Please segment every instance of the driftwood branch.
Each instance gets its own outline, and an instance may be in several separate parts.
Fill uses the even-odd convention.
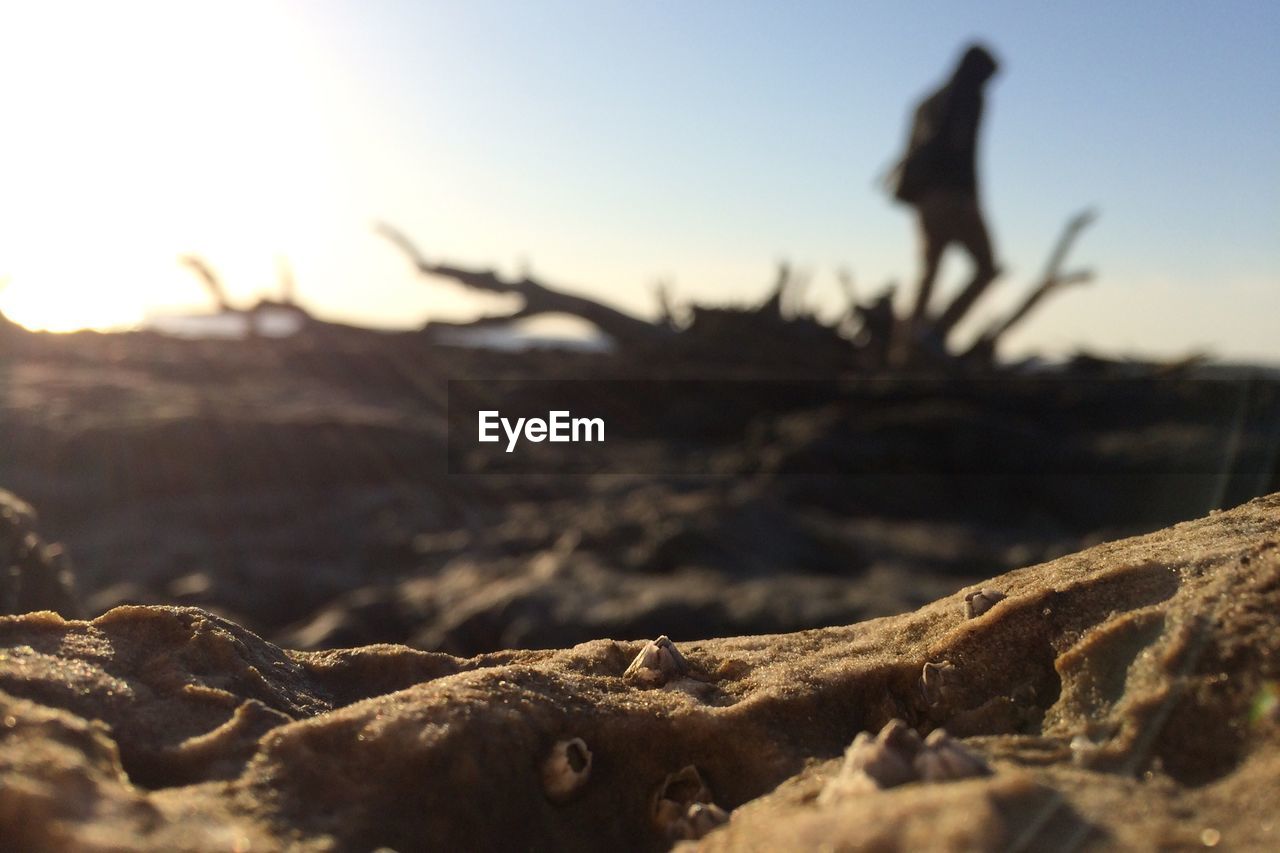
[[[1084,270],[1062,273],[1062,267],[1070,250],[1083,229],[1096,220],[1097,212],[1087,209],[1069,220],[1051,254],[1039,284],[1029,293],[1020,306],[1005,319],[992,327],[981,338],[984,347],[993,353],[1000,340],[1014,327],[1024,320],[1041,301],[1052,292],[1071,286],[1090,282],[1093,277],[1092,271]]]
[[[517,280],[503,280],[495,272],[470,270],[429,261],[408,237],[390,225],[380,223],[375,226],[376,232],[391,242],[407,255],[421,274],[448,278],[479,291],[500,294],[514,294],[523,298],[524,304],[516,313],[505,316],[508,322],[544,313],[562,313],[580,317],[590,322],[622,346],[652,341],[664,336],[668,330],[593,300],[554,289],[525,276]],[[500,316],[483,318],[483,325],[493,325],[504,321]]]
[[[783,306],[786,292],[790,284],[792,276],[790,265],[786,260],[779,263],[774,286],[758,310],[759,315],[779,320],[783,317]]]
[[[774,286],[758,310],[761,316],[775,318],[779,320],[795,318],[804,315],[803,299],[811,278],[808,272],[795,270],[786,260],[779,263]]]
[[[659,311],[658,326],[673,331],[677,329],[678,323],[671,292],[672,288],[670,282],[666,280],[659,280],[655,286],[654,293],[658,306]]]
[[[1049,293],[1072,285],[1088,283],[1093,279],[1093,271],[1078,271],[1073,273],[1044,281],[1031,292],[1024,301],[1010,316],[996,326],[987,334],[994,342],[1007,334],[1009,330],[1025,318]]]
[[[194,272],[201,281],[214,300],[220,312],[230,313],[235,311],[227,298],[225,290],[218,276],[207,263],[197,256],[193,255],[183,255],[179,259],[182,264]]]
[[[285,258],[277,258],[278,275],[280,286],[280,304],[287,306],[296,306],[296,283],[291,266]]]
[[[854,343],[859,349],[864,367],[873,371],[883,369],[889,365],[891,344],[894,330],[898,323],[893,306],[897,287],[896,283],[890,283],[868,303],[853,303],[852,308],[852,317],[858,328],[853,337]]]
[[[228,299],[220,278],[204,260],[194,255],[180,256],[179,261],[197,276],[215,301],[219,313],[236,315],[245,318],[247,334],[251,337],[262,337],[267,331],[265,315],[273,311],[288,312],[301,321],[304,329],[316,328],[317,323],[305,309],[297,303],[295,282],[289,264],[282,258],[278,260],[278,267],[282,294],[280,301],[260,297],[255,304],[247,308],[238,308],[232,305]]]
[[[497,315],[486,315],[466,321],[433,321],[431,325],[433,329],[450,330],[469,330],[482,329],[503,326],[534,315],[526,312],[522,309],[513,313]]]
[[[808,312],[805,306],[805,298],[812,280],[812,275],[807,269],[793,273],[788,283],[787,298],[783,303],[784,317],[793,318],[808,316]]]
[[[845,300],[847,310],[851,315],[857,303],[857,296],[855,278],[851,270],[846,267],[840,267],[836,272],[836,278]]]

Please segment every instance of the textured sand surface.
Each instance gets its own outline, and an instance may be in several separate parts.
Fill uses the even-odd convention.
[[[24,850],[467,850],[666,849],[676,842],[653,821],[655,798],[668,776],[692,764],[729,823],[688,844],[711,849],[1162,849],[1219,845],[1232,850],[1280,848],[1280,715],[1275,708],[1280,666],[1280,494],[1226,512],[1001,575],[981,585],[1007,594],[986,613],[966,619],[963,591],[905,615],[792,634],[681,643],[691,674],[651,688],[621,677],[645,640],[598,640],[563,651],[508,652],[465,660],[391,645],[306,654],[281,650],[231,622],[193,608],[120,607],[88,623],[39,612],[0,620],[0,847]],[[853,736],[897,716],[923,732],[943,726],[992,766],[992,776],[949,782],[921,782],[817,802]],[[543,766],[557,742],[577,737],[593,754],[589,777],[571,796],[547,797]],[[949,662],[944,689],[921,690],[923,664]]]

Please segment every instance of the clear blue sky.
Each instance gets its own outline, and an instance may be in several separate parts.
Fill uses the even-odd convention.
[[[374,217],[394,221],[439,259],[515,272],[522,268],[638,312],[652,312],[652,283],[667,278],[681,300],[750,302],[762,296],[781,257],[813,272],[811,300],[828,311],[840,305],[835,268],[851,268],[862,293],[915,278],[915,235],[908,211],[890,204],[875,182],[902,146],[910,104],[944,78],[971,37],[990,44],[1005,66],[990,90],[982,156],[985,199],[1006,276],[979,315],[997,313],[1030,285],[1067,216],[1088,205],[1103,212],[1072,257],[1099,273],[1095,284],[1059,296],[1013,340],[1014,350],[1092,348],[1169,354],[1203,346],[1227,357],[1280,358],[1280,50],[1280,5],[1269,3],[641,3],[561,1],[381,2],[323,2],[124,5],[109,16],[81,3],[37,19],[0,15],[8,92],[0,98],[14,136],[0,189],[21,200],[0,221],[18,245],[45,248],[0,267],[12,277],[0,305],[20,320],[24,306],[73,301],[85,273],[58,250],[69,233],[93,234],[135,287],[112,302],[114,323],[150,311],[200,305],[201,293],[171,262],[178,252],[198,251],[223,271],[232,292],[246,302],[273,285],[275,255],[287,256],[296,270],[302,298],[324,316],[397,326],[493,309],[465,292],[416,280],[399,257],[367,232]],[[959,258],[944,269],[943,291],[954,289],[967,270]]]

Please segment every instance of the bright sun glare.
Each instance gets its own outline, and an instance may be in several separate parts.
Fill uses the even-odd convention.
[[[0,167],[0,281],[0,311],[28,328],[60,331],[137,325],[153,310],[207,310],[209,302],[201,288],[175,261],[184,252],[206,253],[226,276],[231,294],[246,299],[272,282],[275,257],[292,235],[305,234],[312,224],[307,185],[317,172],[318,139],[305,72],[291,48],[290,29],[279,7],[252,3],[188,4],[139,2],[120,4],[6,4],[0,12],[0,113],[7,127]]]

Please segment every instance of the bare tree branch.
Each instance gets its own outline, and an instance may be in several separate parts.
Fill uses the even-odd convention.
[[[518,295],[524,299],[524,307],[507,318],[513,320],[546,313],[563,313],[586,319],[621,345],[652,341],[667,333],[666,329],[590,299],[550,288],[528,277],[517,280],[504,280],[492,271],[476,271],[431,262],[422,254],[414,243],[398,229],[384,223],[375,224],[376,232],[393,243],[405,253],[421,274],[449,278],[469,287],[483,292]],[[484,318],[486,326],[500,321],[499,317]]]
[[[180,262],[191,270],[199,277],[221,312],[232,312],[236,310],[230,304],[227,298],[226,293],[219,278],[209,265],[196,255],[184,255],[179,258]]]
[[[982,336],[983,345],[993,354],[1000,340],[1015,326],[1025,319],[1044,298],[1054,291],[1091,281],[1093,277],[1092,271],[1084,270],[1064,273],[1060,270],[1070,250],[1082,230],[1097,219],[1097,211],[1085,210],[1069,220],[1051,254],[1040,282],[1028,295],[1020,306],[1001,322],[995,325]]]
[[[774,286],[758,310],[760,315],[781,319],[783,315],[783,303],[785,294],[791,279],[791,269],[789,263],[783,260],[779,264]]]
[[[291,266],[285,258],[281,257],[277,259],[280,288],[280,304],[287,306],[296,306],[296,283]]]
[[[857,304],[856,287],[855,278],[851,270],[846,267],[840,267],[836,272],[836,278],[846,302],[849,312],[852,313],[853,309]]]
[[[659,279],[655,286],[654,294],[659,307],[659,325],[663,327],[674,331],[678,325],[671,295],[671,283],[665,279]]]

